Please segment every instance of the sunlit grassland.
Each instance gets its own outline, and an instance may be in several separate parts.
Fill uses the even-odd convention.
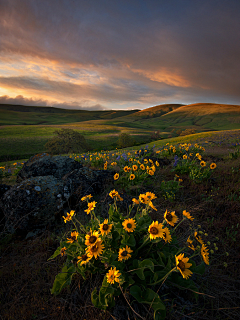
[[[91,148],[98,150],[116,148],[118,137],[120,133],[128,133],[132,135],[137,143],[144,143],[150,134],[150,130],[141,130],[134,128],[129,128],[107,124],[106,125],[105,120],[92,120],[79,123],[74,123],[62,125],[49,125],[45,126],[41,125],[21,126],[8,126],[0,127],[0,159],[5,160],[3,159],[9,160],[15,156],[15,158],[13,159],[29,157],[35,153],[40,153],[45,151],[44,146],[48,140],[54,136],[54,131],[61,128],[67,128],[75,130],[84,135]]]

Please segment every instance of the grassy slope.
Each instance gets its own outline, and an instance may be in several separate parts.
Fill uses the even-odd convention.
[[[0,121],[0,125],[24,125],[59,124],[71,123],[75,122],[79,122],[96,119],[111,119],[122,116],[128,115],[136,112],[136,110],[132,111],[113,110],[101,111],[74,110],[67,109],[63,109],[47,107],[32,107],[22,106],[6,105],[0,104],[0,112],[1,116]]]
[[[156,130],[160,130],[162,137],[166,138],[174,130],[180,129],[184,130],[189,127],[194,129],[199,132],[222,130],[240,129],[240,106],[212,104],[203,103],[183,106],[178,104],[161,105],[139,111],[86,111],[68,110],[53,108],[14,106],[0,106],[0,110],[1,118],[0,123],[11,123],[15,125],[0,127],[0,159],[12,156],[24,158],[36,153],[45,151],[44,148],[45,143],[54,135],[54,131],[59,128],[71,128],[85,135],[90,145],[95,149],[110,149],[116,147],[117,140],[120,133],[125,132],[134,135],[135,140],[139,143],[147,142],[151,133]],[[21,123],[31,123],[32,125],[16,125]],[[41,123],[43,124],[33,125],[35,123]]]

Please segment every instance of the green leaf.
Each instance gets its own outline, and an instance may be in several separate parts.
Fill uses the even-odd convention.
[[[135,271],[133,272],[136,273],[141,280],[144,280],[145,279],[144,270],[146,269],[150,269],[154,274],[154,264],[151,259],[146,259],[142,261],[138,260],[138,265]]]
[[[166,314],[166,309],[164,304],[157,293],[156,293],[152,290],[148,288],[146,290],[142,290],[141,288],[136,285],[135,285],[130,288],[130,294],[140,303],[150,304],[154,311],[154,319],[164,319]]]
[[[198,293],[197,295],[198,289],[195,284],[193,280],[191,279],[185,279],[178,273],[172,272],[171,274],[170,281],[174,284],[181,289],[190,289],[194,291],[193,293],[197,301],[198,297]]]
[[[131,287],[130,290],[130,294],[140,303],[141,303],[143,299],[143,295],[142,297],[143,292],[139,286],[135,285]]]
[[[61,248],[62,250],[61,246],[59,247],[58,247],[54,253],[47,261],[48,261],[55,258],[57,256],[61,253]]]
[[[133,235],[134,234],[124,234],[122,239],[121,244],[124,246],[128,245],[130,247],[135,247],[136,243],[136,241]]]
[[[61,273],[58,274],[55,278],[55,280],[53,286],[51,290],[51,293],[56,295],[60,293],[63,288],[71,284],[72,277],[76,270],[74,265],[72,265],[69,267],[66,265],[64,265],[64,266]]]
[[[194,268],[191,267],[192,272],[196,273],[197,274],[203,275],[205,271],[205,264],[203,261],[202,263]]]
[[[151,217],[148,215],[143,215],[145,216],[138,218],[140,219],[136,219],[137,221],[137,227],[139,231],[146,230],[147,230],[152,221]]]

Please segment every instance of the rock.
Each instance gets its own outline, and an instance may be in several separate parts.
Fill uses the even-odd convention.
[[[67,156],[51,156],[45,153],[37,154],[33,156],[25,163],[20,171],[17,176],[16,182],[18,183],[22,181],[31,177],[52,175],[56,178],[61,179],[65,175],[70,172],[76,169],[82,168],[82,164]]]
[[[2,198],[5,193],[6,192],[12,187],[9,185],[4,184],[0,184],[0,200]]]
[[[0,200],[2,199],[4,195],[11,187],[10,185],[2,184],[0,184]],[[5,219],[3,211],[0,205],[0,230],[1,232],[3,228],[5,223]]]
[[[92,195],[100,193],[104,188],[107,184],[112,184],[114,181],[113,177],[115,172],[107,170],[93,170],[87,167],[84,167],[80,169],[76,169],[71,172],[67,174],[62,178],[64,185],[64,194],[65,196],[69,195],[68,200],[71,206],[76,206],[80,201],[82,197],[90,194]]]
[[[39,231],[49,226],[54,226],[60,221],[64,225],[62,216],[71,210],[76,210],[82,207],[81,197],[90,194],[93,196],[103,191],[105,186],[114,182],[113,176],[115,172],[104,170],[93,170],[87,167],[83,167],[77,162],[67,157],[51,157],[47,155],[37,157],[37,160],[33,157],[28,161],[20,173],[19,178],[22,181],[5,192],[0,202],[5,221],[5,231],[12,233],[17,233],[22,236],[33,237],[36,229],[39,234]],[[45,175],[51,173],[52,171],[53,175]],[[43,176],[36,176],[41,173]]]
[[[5,217],[5,230],[8,232],[13,233],[17,230],[22,233],[28,232],[34,229],[43,228],[50,224],[54,223],[56,213],[63,205],[63,200],[57,196],[63,193],[63,183],[50,174],[49,176],[33,177],[23,181],[19,184],[14,186],[5,193],[0,204]]]

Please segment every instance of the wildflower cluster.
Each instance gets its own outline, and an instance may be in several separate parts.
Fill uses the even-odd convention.
[[[166,210],[162,217],[162,221],[153,221],[149,215],[150,210],[158,211],[154,202],[157,198],[155,194],[151,192],[140,194],[137,198],[133,198],[127,215],[123,215],[116,204],[123,199],[115,189],[108,194],[115,202],[109,206],[108,217],[104,219],[95,215],[96,201],[91,202],[92,195],[85,196],[81,200],[87,202],[86,214],[91,214],[91,219],[85,227],[78,220],[74,210],[63,217],[65,223],[72,222],[74,227],[66,240],[61,241],[59,247],[50,259],[54,258],[59,255],[66,257],[62,272],[56,276],[51,292],[56,295],[66,286],[70,284],[73,274],[78,273],[85,278],[90,273],[96,273],[105,274],[99,294],[95,288],[91,296],[93,304],[97,307],[102,309],[111,308],[115,302],[114,297],[127,290],[139,303],[148,303],[154,310],[154,319],[164,319],[166,314],[165,306],[159,295],[152,288],[164,282],[174,283],[185,289],[190,288],[194,291],[199,292],[191,277],[192,273],[203,274],[205,264],[209,264],[209,249],[202,239],[197,230],[187,239],[185,245],[180,244],[176,235],[176,228],[186,219],[190,224],[194,219],[188,211],[184,210],[180,219],[174,211]],[[193,259],[196,255],[201,256],[202,262],[198,267]],[[135,215],[131,215],[134,210]]]
[[[190,179],[197,183],[199,183],[210,178],[213,170],[218,166],[214,163],[207,164],[203,159],[202,155],[205,150],[204,147],[200,146],[197,144],[194,145],[185,143],[178,146],[166,145],[162,150],[156,151],[157,154],[161,153],[169,156],[170,155],[174,154],[174,159],[172,171],[178,174],[188,174]],[[174,197],[169,192],[168,198]]]

